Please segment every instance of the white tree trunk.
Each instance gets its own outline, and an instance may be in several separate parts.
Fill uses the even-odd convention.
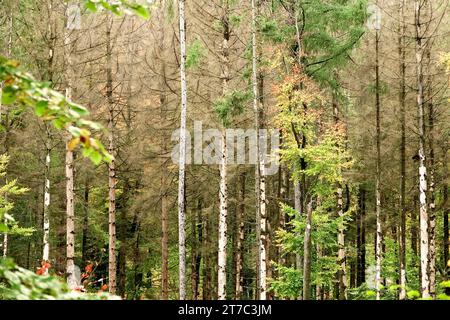
[[[66,133],[66,157],[65,161],[66,173],[66,270],[67,282],[70,289],[75,289],[77,285],[76,281],[74,260],[75,250],[75,236],[74,213],[74,173],[73,152],[68,145],[71,139],[70,133]],[[66,76],[66,88],[65,90],[66,98],[70,100],[72,99],[72,82],[71,75],[72,71],[71,54],[71,42],[70,35],[71,31],[66,27],[64,38],[64,45],[65,61],[67,65]]]
[[[424,50],[422,42],[423,33],[422,32],[420,14],[421,16],[421,9],[424,4],[423,1],[415,0],[415,16],[416,38],[416,56],[417,78],[417,83],[418,89],[417,94],[419,141],[419,148],[418,152],[419,160],[419,194],[420,216],[420,250],[421,272],[421,290],[422,298],[429,298],[429,277],[428,262],[429,246],[428,223],[428,216],[426,196],[427,188],[427,175],[425,149],[425,133],[424,112],[423,63],[423,54]]]
[[[259,254],[260,262],[260,273],[259,277],[260,283],[259,287],[260,291],[260,300],[266,300],[267,298],[266,278],[267,274],[266,255],[266,226],[267,222],[266,209],[266,199],[265,168],[265,164],[263,159],[261,159],[260,170],[261,175],[260,176],[260,231],[261,229],[260,236],[259,244],[260,256]]]
[[[49,244],[50,224],[49,212],[50,202],[50,177],[51,155],[51,137],[50,130],[49,126],[45,125],[46,135],[46,151],[45,166],[44,189],[43,223],[43,256],[42,261],[49,261],[49,254],[50,248]],[[53,61],[54,57],[53,34],[52,26],[53,22],[53,13],[53,0],[50,0],[48,4],[48,11],[49,13],[47,29],[48,35],[50,38],[50,48],[48,54],[48,65],[49,81],[53,81]],[[48,269],[46,267],[45,271],[46,275],[48,273]]]
[[[226,261],[227,227],[227,180],[227,151],[226,136],[225,129],[222,132],[222,147],[221,154],[222,152],[220,167],[220,185],[219,198],[220,202],[219,225],[218,271],[218,300],[226,300]]]
[[[48,138],[46,143],[47,145],[45,165],[45,175],[44,196],[43,219],[43,229],[44,233],[43,238],[43,256],[42,261],[49,261],[49,242],[50,222],[49,217],[50,195],[50,159],[51,161],[50,153],[51,151],[49,143],[50,143],[49,138]],[[48,132],[49,128],[46,126],[47,133],[49,136]]]
[[[381,107],[380,94],[380,85],[379,62],[379,52],[380,32],[377,28],[376,33],[376,152],[377,156],[376,161],[376,188],[375,192],[376,196],[376,245],[375,249],[376,265],[375,283],[376,295],[376,299],[380,301],[381,279],[382,249],[382,237],[381,214],[381,126],[380,111]]]
[[[186,44],[185,21],[185,0],[179,0],[179,21],[180,43],[180,70],[181,92],[181,102],[180,133],[179,172],[178,199],[178,212],[179,234],[179,300],[186,300],[186,289],[185,285],[186,281],[185,276],[186,252],[185,245],[185,174],[186,152],[186,136],[185,132],[186,128],[187,91],[186,78]]]
[[[256,0],[252,0],[252,78],[253,100],[253,106],[255,114],[255,128],[257,131],[256,153],[257,153],[255,176],[255,181],[256,197],[257,201],[256,206],[256,214],[258,223],[256,230],[257,237],[259,240],[259,246],[257,258],[258,259],[257,266],[258,277],[257,290],[257,295],[260,300],[266,300],[267,293],[266,282],[267,273],[266,256],[266,224],[265,185],[265,178],[263,177],[264,163],[261,159],[260,149],[259,132],[260,125],[259,120],[259,114],[260,110],[258,88],[258,55],[257,32],[256,19],[257,21],[258,9],[256,2]]]

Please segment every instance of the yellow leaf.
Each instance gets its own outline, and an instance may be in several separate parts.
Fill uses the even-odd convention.
[[[72,140],[68,142],[67,147],[69,151],[70,151],[74,150],[77,145],[79,144],[80,140],[79,138],[73,138]]]

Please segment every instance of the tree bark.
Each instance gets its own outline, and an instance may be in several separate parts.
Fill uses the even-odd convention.
[[[365,190],[363,186],[359,186],[359,199],[357,218],[358,216],[357,225],[357,287],[361,286],[365,281],[365,257],[366,253],[365,248],[365,240],[366,242],[365,235]]]
[[[116,177],[115,160],[111,160],[108,165],[108,178],[109,200],[109,265],[108,267],[109,279],[108,283],[109,293],[116,294],[117,278],[116,249]],[[112,65],[111,29],[113,21],[109,13],[107,17],[106,36],[106,57],[107,61],[106,70],[106,93],[108,104],[108,140],[109,144],[108,151],[113,157],[115,153],[115,144],[114,137],[115,125],[114,123],[115,115],[113,93]]]
[[[421,272],[421,292],[422,298],[429,298],[429,270],[428,255],[429,253],[428,212],[426,196],[427,188],[427,171],[426,164],[425,141],[424,99],[423,70],[423,56],[424,50],[422,40],[423,36],[421,16],[421,10],[424,4],[423,1],[415,0],[415,20],[416,42],[416,57],[417,79],[417,89],[418,122],[419,148],[418,152],[419,160],[419,194],[420,216],[420,250]]]
[[[181,106],[180,129],[180,137],[179,141],[180,145],[179,156],[179,169],[178,202],[178,213],[179,235],[179,300],[186,300],[186,287],[185,270],[186,266],[185,229],[185,176],[186,154],[186,120],[187,98],[186,69],[186,42],[185,19],[185,0],[179,0],[179,22],[180,44],[180,70],[181,92]]]
[[[376,47],[376,63],[375,67],[376,71],[376,151],[376,192],[375,190],[376,198],[376,244],[375,248],[376,266],[375,286],[376,292],[376,299],[380,301],[381,277],[382,251],[382,232],[381,209],[381,117],[380,113],[381,109],[380,92],[379,59],[379,52],[380,32],[377,28],[376,33],[376,39],[375,43]]]
[[[312,218],[312,199],[308,204],[306,210],[306,225],[304,237],[304,246],[303,263],[304,261],[303,270],[303,300],[311,300],[311,240]]]
[[[74,264],[75,248],[74,199],[74,156],[73,151],[69,148],[69,144],[71,137],[68,132],[66,135],[66,157],[65,161],[66,173],[66,272],[68,285],[71,290],[75,289],[77,285],[75,277],[75,266]],[[64,41],[64,47],[65,61],[67,65],[66,76],[66,87],[65,92],[67,100],[71,100],[72,96],[72,67],[73,69],[71,58],[72,45],[70,35],[71,31],[66,26]],[[69,17],[66,17],[67,24]]]
[[[236,240],[236,259],[235,296],[235,300],[240,300],[242,296],[243,292],[243,247],[245,227],[244,221],[245,213],[245,206],[246,184],[246,172],[243,168],[239,176],[239,196],[237,212],[236,225],[238,226],[238,230]]]
[[[83,225],[82,246],[82,261],[86,262],[87,258],[88,254],[87,255],[88,240],[89,218],[89,191],[90,193],[89,186],[89,180],[86,176],[84,187],[84,214]]]
[[[435,234],[436,224],[435,199],[435,165],[434,142],[434,120],[435,114],[434,110],[433,93],[432,67],[431,60],[431,43],[427,49],[428,69],[428,82],[427,84],[428,88],[427,92],[428,116],[428,131],[429,165],[430,172],[429,177],[429,188],[428,192],[430,200],[429,203],[429,224],[428,226],[429,240],[429,292],[433,299],[436,295],[436,238]]]
[[[400,268],[400,279],[399,283],[400,287],[399,299],[402,300],[406,298],[406,209],[406,130],[406,63],[405,38],[406,28],[404,12],[405,0],[400,0],[399,5],[399,14],[400,20],[398,44],[399,55],[400,65],[399,63],[400,85],[399,95],[400,115],[401,138],[400,151],[400,172],[401,176],[400,187],[400,248],[399,252]]]

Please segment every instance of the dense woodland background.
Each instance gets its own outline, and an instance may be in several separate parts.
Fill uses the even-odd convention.
[[[2,229],[2,254],[30,271],[69,279],[70,288],[89,292],[108,291],[128,299],[385,299],[448,298],[450,268],[449,251],[449,60],[450,45],[449,2],[445,0],[380,0],[370,6],[366,0],[238,0],[154,0],[149,7],[149,19],[127,14],[115,15],[107,10],[91,11],[95,1],[80,1],[80,28],[76,27],[77,12],[63,0],[2,0],[0,7],[0,52],[5,57],[19,61],[21,66],[91,112],[89,118],[108,129],[94,133],[115,159],[107,162],[77,146],[85,137],[71,131],[72,139],[37,105],[33,108],[20,108],[2,98],[0,135],[1,143],[1,183],[0,202],[8,227]],[[265,176],[261,165],[210,165],[186,164],[185,187],[180,182],[180,165],[172,162],[171,154],[178,142],[172,135],[180,126],[182,107],[186,106],[186,128],[192,132],[194,121],[203,121],[203,128],[281,129],[279,173]],[[184,10],[186,40],[180,32],[180,4]],[[182,103],[183,83],[187,84],[187,104]],[[185,219],[185,233],[179,231],[180,217]],[[179,51],[186,45],[186,57]],[[79,276],[72,262],[82,271]]]

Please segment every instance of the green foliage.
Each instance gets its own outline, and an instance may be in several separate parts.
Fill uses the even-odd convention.
[[[186,68],[189,69],[197,69],[201,62],[206,56],[206,52],[203,46],[201,41],[199,39],[195,39],[192,43],[187,50],[186,61]]]
[[[294,31],[292,27],[280,24],[277,20],[264,17],[261,17],[258,22],[258,31],[263,35],[266,40],[269,40],[275,43],[282,43],[290,37],[290,33]]]
[[[89,115],[89,111],[84,107],[69,100],[63,95],[50,87],[50,83],[37,81],[32,75],[21,70],[19,63],[0,56],[0,81],[4,81],[4,87],[2,88],[1,101],[2,105],[14,105],[16,107],[24,109],[28,107],[34,108],[36,115],[47,121],[51,121],[54,127],[60,130],[66,129],[72,134],[73,139],[69,144],[69,148],[74,148],[80,144],[83,149],[83,155],[90,158],[95,164],[99,164],[103,160],[110,162],[112,157],[106,150],[100,141],[91,137],[91,130],[98,130],[102,129],[101,125],[85,118]]]
[[[335,218],[328,213],[333,208],[334,203],[330,201],[322,201],[314,210],[312,216],[312,223],[311,236],[312,248],[320,247],[322,252],[336,252],[338,247],[337,242],[337,233],[340,227],[346,228],[350,220],[350,214]],[[305,215],[298,215],[297,211],[287,205],[281,204],[282,211],[289,216],[298,218],[290,220],[291,230],[278,230],[276,235],[278,244],[282,249],[283,254],[293,253],[303,256],[303,237],[306,226],[306,219]],[[319,285],[323,287],[331,287],[333,286],[336,273],[340,268],[337,262],[337,256],[324,254],[320,255],[313,249],[311,261],[312,265],[311,281],[313,285]],[[279,274],[278,278],[270,282],[272,290],[280,297],[296,298],[301,291],[302,285],[302,274],[294,267],[287,267],[275,263],[275,267]]]
[[[134,2],[125,0],[114,1],[108,0],[83,0],[85,8],[92,12],[97,12],[98,8],[103,8],[111,12],[116,15],[120,16],[124,13],[129,15],[134,14],[146,20],[150,19],[150,12],[148,6]]]
[[[217,100],[214,104],[214,110],[218,116],[222,123],[224,127],[228,127],[231,123],[233,117],[237,116],[243,112],[245,104],[247,104],[251,96],[250,92],[245,92],[238,90],[234,90]]]
[[[58,278],[48,275],[37,275],[31,271],[18,266],[10,259],[1,258],[0,261],[0,299],[5,300],[116,300],[121,298],[106,293],[94,294],[82,293],[70,290],[65,282]]]
[[[13,180],[8,182],[4,185],[0,187],[0,232],[9,234],[13,234],[25,236],[29,236],[34,232],[34,228],[22,228],[18,227],[16,222],[14,218],[9,212],[14,208],[14,204],[11,200],[12,196],[22,195],[28,191],[28,189],[19,187],[16,180]],[[0,179],[6,175],[6,169],[9,159],[8,155],[2,154],[4,155],[0,155]]]

